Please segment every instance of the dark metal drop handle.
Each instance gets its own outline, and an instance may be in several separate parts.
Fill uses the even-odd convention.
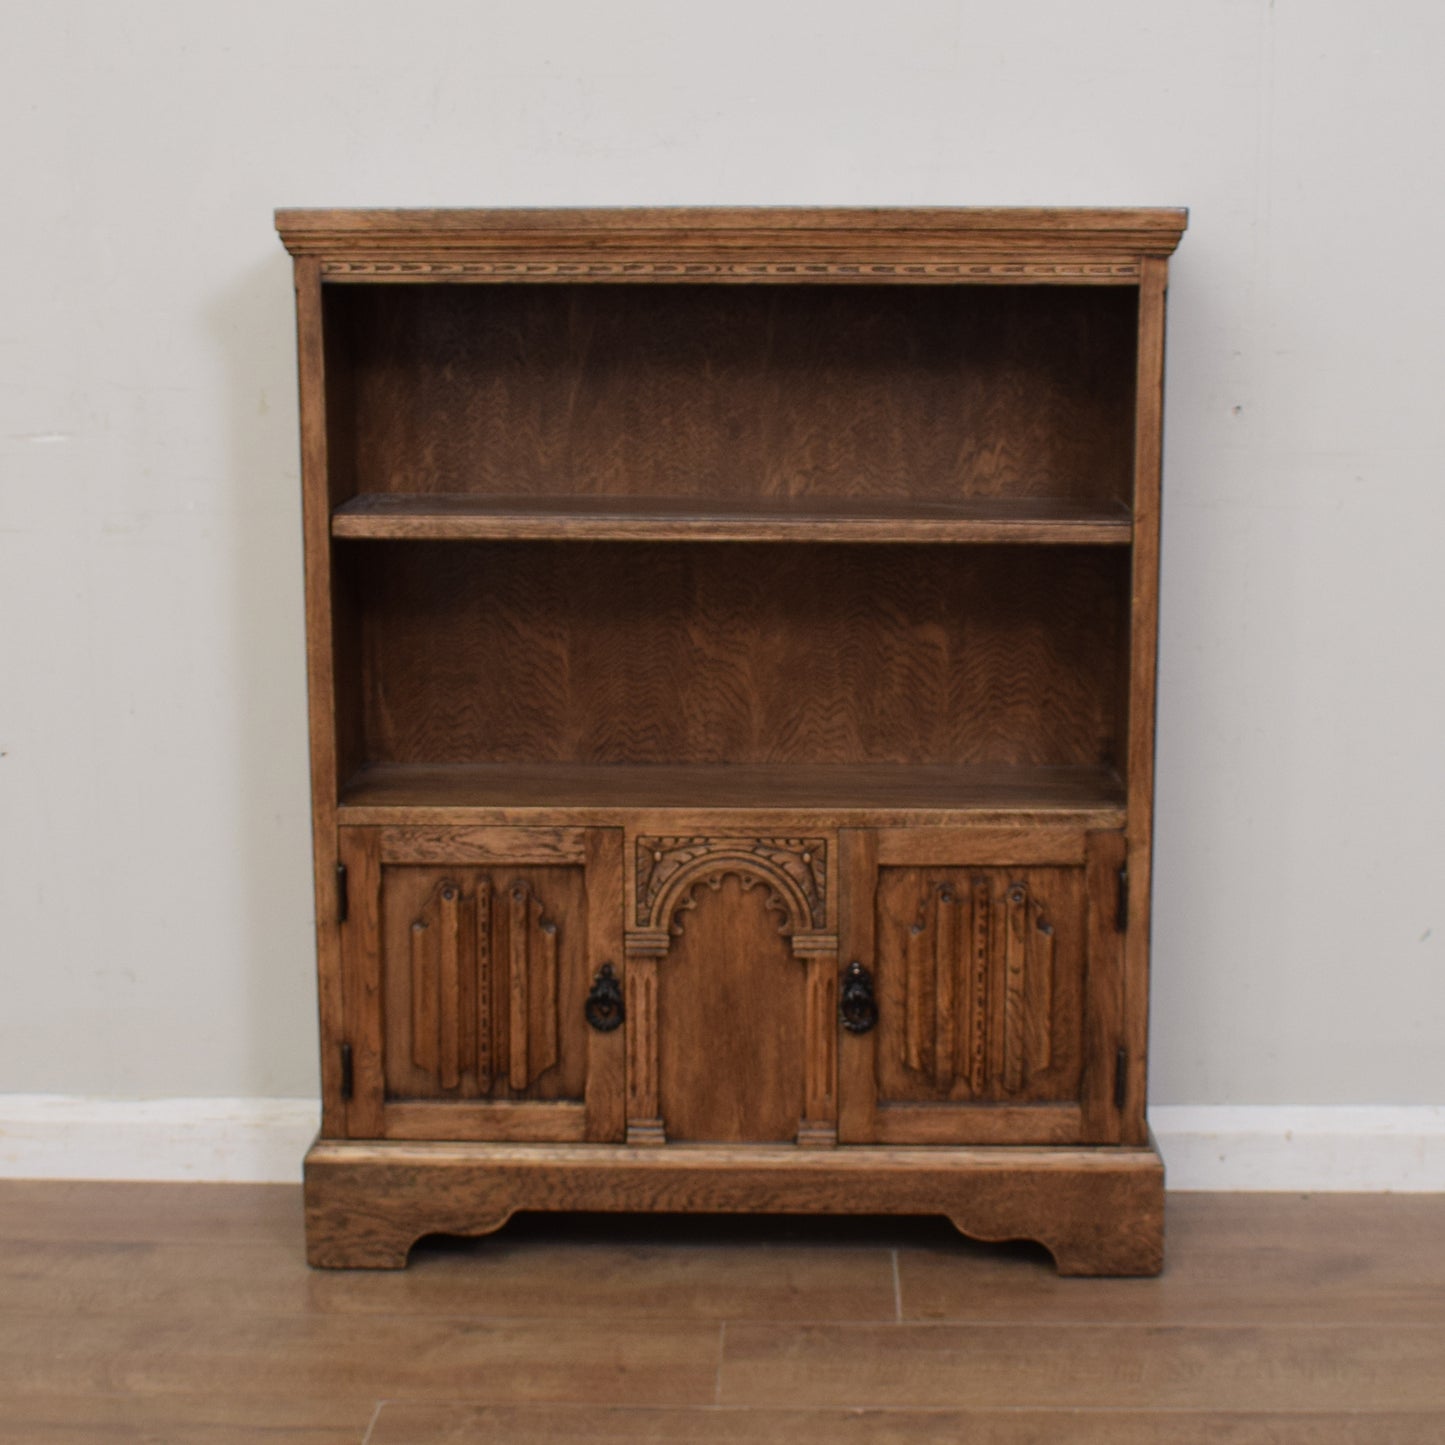
[[[603,1033],[614,1031],[624,1023],[625,1011],[622,988],[611,964],[607,962],[597,971],[584,1008],[585,1019],[594,1030]]]
[[[843,971],[839,999],[839,1018],[844,1029],[851,1033],[862,1034],[871,1031],[878,1021],[878,1011],[871,975],[856,959]]]

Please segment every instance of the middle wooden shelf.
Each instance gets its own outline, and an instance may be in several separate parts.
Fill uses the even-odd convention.
[[[348,539],[397,540],[548,540],[740,542],[975,543],[1129,545],[1133,522],[1125,505],[1107,500],[1082,502],[1063,497],[975,497],[952,501],[814,496],[792,498],[755,496],[711,499],[660,496],[518,495],[377,492],[358,495],[336,507],[332,521],[333,537]]]

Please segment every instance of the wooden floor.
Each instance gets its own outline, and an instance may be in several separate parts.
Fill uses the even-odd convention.
[[[404,1274],[313,1273],[303,1264],[299,1189],[280,1187],[0,1182],[0,1443],[174,1442],[178,1445],[513,1445],[541,1442],[986,1442],[990,1445],[1307,1442],[1314,1445],[1438,1445],[1445,1440],[1445,1196],[1176,1196],[1169,1204],[1167,1273],[1151,1281],[1061,1281],[1034,1247],[971,1245],[935,1221],[521,1219],[490,1241],[424,1243]]]

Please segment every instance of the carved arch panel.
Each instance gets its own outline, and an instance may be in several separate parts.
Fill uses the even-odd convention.
[[[828,917],[827,846],[826,838],[682,836],[642,837],[635,840],[636,882],[635,925],[638,930],[681,929],[678,912],[692,906],[693,890],[704,884],[716,888],[723,877],[730,874],[770,888],[769,904],[786,919],[779,931],[790,936],[823,931]]]
[[[811,1146],[836,1143],[836,995],[837,941],[829,892],[829,837],[647,835],[634,838],[627,946],[628,960],[628,1140],[640,1144],[662,1144],[670,1135],[663,1107],[663,1048],[674,1072],[684,1067],[683,1038],[721,1039],[748,1008],[773,1006],[773,1018],[750,1023],[792,1051],[802,1083],[796,1104],[739,1095],[728,1122],[703,1111],[704,1124],[678,1118],[672,1137],[696,1137],[698,1127],[730,1139],[786,1137]],[[781,1080],[790,1070],[763,1045],[734,1031],[732,1044],[719,1048],[719,1068],[726,1074],[730,1057],[753,1078],[747,1086],[763,1092],[795,1092]],[[695,1007],[702,998],[713,999],[711,1016]],[[723,901],[733,915],[723,919],[713,908]],[[779,1123],[791,1106],[796,1127]],[[771,954],[778,965],[759,966],[759,957]]]

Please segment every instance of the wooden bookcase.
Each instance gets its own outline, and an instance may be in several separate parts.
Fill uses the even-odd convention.
[[[422,1233],[487,1233],[520,1209],[939,1213],[975,1237],[1041,1239],[1065,1273],[1150,1273],[1161,1266],[1163,1173],[1145,1121],[1146,1037],[1162,363],[1166,266],[1186,222],[1180,210],[279,211],[298,301],[324,1124],[306,1165],[309,1252],[318,1266],[400,1266]]]

